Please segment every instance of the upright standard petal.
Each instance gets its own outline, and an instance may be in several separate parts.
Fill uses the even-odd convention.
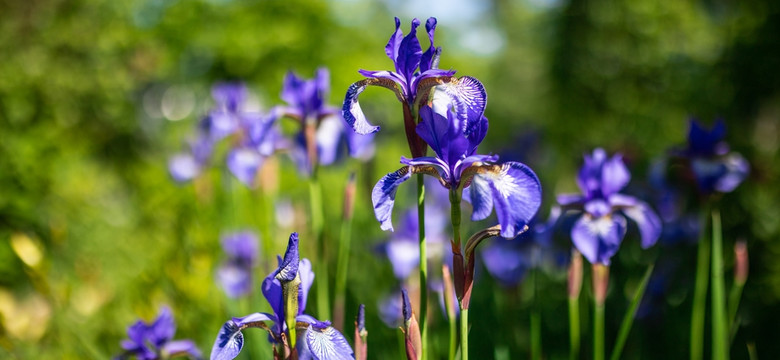
[[[375,215],[380,224],[381,229],[386,231],[388,230],[393,231],[392,220],[392,211],[398,186],[407,180],[411,177],[411,166],[407,166],[386,175],[380,179],[373,189],[372,194],[372,198]]]
[[[618,214],[596,218],[584,213],[577,221],[573,227],[571,233],[572,241],[577,248],[588,260],[591,264],[602,264],[609,265],[611,257],[616,253],[626,232],[626,222],[625,218]]]
[[[281,284],[274,276],[272,272],[269,276],[264,279],[261,289],[264,296],[269,304],[277,319],[284,319],[284,313],[283,292]],[[274,325],[274,333],[281,333],[283,329],[281,322]]]
[[[347,340],[338,330],[330,326],[330,322],[318,322],[307,327],[301,336],[305,341],[298,341],[298,359],[303,360],[333,360],[354,359],[354,352]]]
[[[603,163],[601,174],[601,191],[603,196],[606,197],[618,192],[628,184],[630,180],[630,174],[622,160],[622,157],[619,153]]]
[[[312,269],[312,265],[309,259],[304,258],[300,261],[298,269],[299,275],[301,280],[300,289],[298,294],[299,302],[299,315],[303,313],[306,307],[308,294],[311,287],[315,278],[315,275]]]
[[[275,278],[282,282],[286,282],[293,281],[298,274],[299,261],[298,236],[298,232],[293,232],[289,238],[287,248],[283,259],[276,273]]]
[[[532,170],[523,164],[516,162],[508,162],[501,165],[484,165],[480,167],[472,180],[469,193],[472,205],[477,204],[472,219],[479,220],[486,212],[485,208],[490,202],[494,205],[501,229],[501,236],[512,239],[525,230],[541,205],[541,185],[538,178]],[[484,199],[489,194],[491,200]]]
[[[437,23],[436,18],[430,17],[426,22],[425,26],[427,31],[430,43],[429,47],[422,55],[419,67],[420,69],[420,73],[423,73],[428,70],[435,67],[434,62],[434,56],[436,55],[437,51],[434,44],[434,35]]]
[[[718,153],[718,144],[722,142],[726,134],[725,122],[721,119],[718,119],[711,130],[704,128],[696,119],[692,118],[689,121],[690,126],[688,136],[688,154],[694,156],[706,156],[723,155]]]
[[[385,54],[389,57],[391,61],[395,62],[398,56],[398,52],[401,42],[403,38],[403,34],[400,28],[400,19],[397,17],[395,17],[395,30],[391,36],[385,48]]]
[[[419,65],[422,55],[422,48],[417,38],[416,31],[417,27],[420,25],[420,21],[416,18],[412,20],[410,32],[403,38],[399,46],[397,56],[394,62],[397,73],[401,75],[409,82]]]

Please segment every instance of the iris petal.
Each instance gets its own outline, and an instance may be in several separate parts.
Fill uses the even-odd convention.
[[[373,189],[372,194],[372,198],[375,215],[380,224],[381,229],[386,231],[388,230],[393,231],[392,220],[392,211],[398,186],[410,178],[411,174],[411,166],[407,166],[386,175],[380,179]]]
[[[231,150],[227,157],[227,166],[230,171],[240,182],[249,187],[254,187],[257,174],[263,162],[264,158],[261,154],[254,150],[246,147],[240,147]]]
[[[449,97],[461,124],[461,128],[466,136],[469,136],[472,132],[481,127],[487,99],[487,94],[481,82],[474,77],[464,76],[443,84],[438,87]]]
[[[199,359],[201,358],[201,353],[193,341],[189,340],[179,340],[166,343],[162,348],[162,353],[166,354],[170,357],[188,355],[194,358]]]
[[[250,323],[264,321],[276,321],[271,315],[263,313],[255,313],[242,318],[234,318],[226,322],[221,329],[212,348],[210,360],[228,360],[236,358],[243,347],[244,339],[241,330],[249,326]]]
[[[375,85],[385,87],[395,92],[400,101],[404,101],[401,88],[392,80],[388,78],[369,78],[357,82],[349,86],[346,94],[342,109],[342,116],[349,126],[353,128],[356,133],[363,135],[379,131],[379,126],[371,125],[367,120],[362,110],[358,101],[358,97],[365,89],[368,85]]]
[[[596,218],[586,214],[577,220],[571,232],[572,241],[579,251],[593,264],[599,263],[609,265],[611,257],[616,253],[623,238],[626,232],[626,222],[625,218],[618,214]]]
[[[332,360],[353,359],[354,355],[353,350],[344,336],[337,330],[330,326],[319,328],[318,324],[311,324],[304,332],[301,336],[304,340],[299,342],[298,349],[298,359],[303,360]]]
[[[314,272],[312,270],[312,265],[309,259],[303,259],[299,262],[299,273],[301,281],[299,295],[299,315],[303,313],[306,307],[308,294],[311,287],[313,283],[315,276]]]
[[[601,172],[601,189],[602,195],[606,197],[610,195],[618,192],[627,185],[630,180],[630,174],[622,160],[622,156],[618,153],[604,163]]]
[[[654,245],[660,236],[662,231],[662,222],[658,216],[650,207],[647,203],[637,200],[636,205],[624,209],[623,212],[626,216],[637,223],[641,238],[641,246],[644,248],[648,248]]]

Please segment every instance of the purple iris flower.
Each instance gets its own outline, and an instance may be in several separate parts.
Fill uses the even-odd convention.
[[[416,31],[421,22],[417,18],[413,19],[409,33],[405,37],[400,28],[400,20],[395,17],[395,30],[385,48],[385,52],[394,64],[396,71],[374,71],[360,70],[359,73],[367,78],[352,84],[347,91],[342,109],[343,118],[355,132],[362,135],[377,132],[380,128],[369,123],[364,114],[358,101],[359,95],[369,86],[380,86],[392,90],[403,105],[406,134],[413,157],[423,156],[425,152],[425,145],[415,132],[414,110],[424,107],[434,86],[440,87],[462,111],[462,120],[465,121],[468,113],[483,113],[485,104],[483,98],[472,96],[484,91],[480,82],[470,77],[454,78],[455,71],[438,69],[439,56],[442,50],[434,46],[434,35],[437,23],[436,19],[432,17],[427,20],[425,25],[431,45],[424,53],[416,35]]]
[[[176,326],[169,308],[163,307],[158,316],[152,323],[146,323],[140,320],[127,328],[128,339],[122,341],[121,346],[125,351],[116,359],[126,359],[134,357],[140,360],[148,360],[165,359],[177,356],[189,356],[196,359],[201,359],[201,354],[194,343],[190,340],[172,340],[176,330]]]
[[[630,181],[630,174],[619,154],[609,158],[603,149],[597,148],[591,156],[585,155],[585,162],[578,175],[577,183],[583,194],[562,194],[557,197],[558,203],[565,207],[583,209],[583,214],[574,225],[571,232],[572,241],[579,251],[593,264],[599,263],[609,265],[611,257],[616,253],[627,230],[626,216],[635,221],[639,228],[642,248],[648,248],[655,244],[661,232],[661,221],[649,205],[633,197],[619,193]]]
[[[212,140],[217,141],[236,132],[244,121],[246,114],[243,108],[249,93],[248,89],[245,84],[236,82],[237,83],[218,83],[212,87],[212,96],[215,102],[214,107],[208,115],[204,124]]]
[[[729,146],[723,141],[726,134],[726,127],[722,119],[718,119],[710,131],[705,128],[695,119],[691,119],[687,147],[681,151],[679,155],[690,160],[690,167],[700,189],[707,194],[715,191],[724,193],[733,191],[747,176],[749,172],[749,164],[740,154],[729,152]]]
[[[249,187],[255,187],[258,173],[262,166],[266,158],[280,150],[288,147],[287,141],[283,138],[281,131],[274,115],[256,115],[246,117],[246,121],[242,123],[241,128],[243,135],[240,141],[229,152],[226,160],[228,168],[235,177],[245,185]]]
[[[188,151],[177,154],[171,157],[168,164],[169,172],[174,180],[179,183],[190,181],[199,175],[207,165],[210,160],[213,148],[213,142],[206,133],[201,132],[195,140],[189,142],[189,147]]]
[[[545,263],[558,264],[557,253],[554,247],[552,236],[561,211],[559,207],[553,207],[547,222],[534,224],[530,227],[530,231],[525,232],[513,239],[496,239],[487,244],[481,251],[482,260],[488,272],[502,285],[506,287],[517,286],[524,278],[529,269],[541,267]]]
[[[391,263],[395,277],[399,280],[404,281],[420,263],[418,236],[418,219],[416,207],[406,211],[403,215],[401,230],[393,233],[388,241],[380,245],[380,251],[386,255]],[[444,204],[448,204],[440,198],[448,196],[446,190],[438,186],[434,187],[429,186],[430,192],[427,197],[425,214],[426,238],[426,247],[429,258],[436,258],[444,253],[444,245],[448,243],[449,236],[446,231],[449,222],[448,211]]]
[[[293,233],[290,237],[284,258],[279,257],[279,267],[266,277],[262,285],[262,292],[272,309],[273,313],[256,313],[241,317],[231,319],[224,324],[219,333],[212,348],[211,359],[216,360],[234,359],[240,352],[243,347],[244,341],[242,330],[251,327],[260,327],[269,332],[269,340],[274,344],[282,343],[282,334],[289,338],[289,334],[285,322],[285,308],[284,303],[282,281],[290,281],[296,277],[300,279],[298,287],[298,312],[296,316],[296,322],[308,324],[303,331],[298,331],[299,339],[296,346],[299,354],[299,359],[321,359],[319,360],[353,358],[353,352],[347,341],[341,333],[331,327],[329,321],[321,322],[311,316],[304,314],[307,302],[308,294],[314,279],[311,262],[307,259],[299,260],[297,233]]]
[[[436,157],[423,157],[412,159],[402,158],[401,163],[407,165],[397,171],[386,175],[373,187],[372,198],[376,217],[383,230],[392,230],[391,215],[398,186],[410,178],[413,173],[423,173],[436,177],[445,188],[452,190],[464,189],[463,195],[473,206],[472,220],[476,221],[488,218],[495,206],[502,237],[513,238],[526,229],[527,225],[538,209],[541,203],[541,185],[533,171],[523,164],[516,162],[496,163],[498,157],[494,155],[476,155],[477,148],[486,135],[489,121],[481,113],[467,117],[467,121],[462,121],[457,107],[448,108],[445,115],[435,111],[432,107],[426,106],[420,110],[422,120],[417,127],[417,132],[435,152]]]
[[[221,241],[223,250],[228,256],[227,260],[221,265],[217,272],[217,277],[221,286],[229,298],[237,298],[248,294],[252,291],[253,277],[253,270],[257,265],[258,247],[258,239],[256,235],[249,231],[245,231],[228,234],[223,236]]]
[[[346,142],[350,156],[361,158],[369,158],[373,153],[373,146],[372,137],[359,139],[351,129],[345,127],[338,109],[327,105],[326,101],[329,91],[330,76],[327,68],[320,68],[313,79],[304,79],[291,72],[285,76],[281,97],[287,104],[274,109],[275,116],[292,118],[300,123],[300,129],[292,140],[290,154],[295,163],[304,172],[311,172],[315,165],[329,165],[337,160],[342,143]]]

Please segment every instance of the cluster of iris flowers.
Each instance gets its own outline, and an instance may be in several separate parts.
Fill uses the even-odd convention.
[[[222,83],[212,89],[214,106],[199,124],[196,136],[185,151],[169,160],[170,176],[179,183],[194,179],[209,165],[217,142],[230,139],[224,166],[242,183],[253,189],[259,185],[258,174],[265,161],[276,153],[287,153],[311,185],[312,231],[315,242],[322,240],[322,208],[317,179],[317,168],[335,163],[344,153],[364,160],[374,155],[373,136],[380,128],[369,122],[357,98],[369,85],[391,89],[401,104],[410,157],[400,157],[401,168],[380,178],[369,195],[381,230],[394,231],[392,217],[398,188],[414,177],[417,183],[417,207],[404,210],[401,227],[378,250],[387,256],[400,286],[394,294],[380,303],[378,312],[389,326],[400,326],[404,335],[404,350],[408,359],[434,358],[427,346],[428,291],[438,292],[443,312],[450,322],[449,358],[468,359],[468,316],[474,280],[477,247],[491,237],[503,238],[488,243],[481,252],[487,270],[503,286],[516,286],[528,271],[549,262],[568,269],[572,358],[579,356],[578,300],[582,279],[582,256],[593,265],[594,329],[594,359],[604,358],[603,317],[610,263],[629,231],[629,219],[635,224],[642,248],[650,248],[660,239],[680,234],[670,231],[687,210],[666,210],[690,184],[710,210],[714,194],[732,191],[748,176],[748,163],[738,154],[730,152],[725,142],[725,125],[719,120],[711,131],[692,119],[687,146],[672,150],[652,167],[652,182],[663,196],[643,200],[624,192],[632,177],[620,154],[610,155],[599,147],[586,156],[575,181],[581,194],[560,194],[546,221],[536,216],[542,204],[542,184],[532,169],[517,161],[499,159],[498,155],[481,153],[478,148],[488,134],[489,122],[485,115],[487,91],[478,79],[468,76],[456,77],[454,70],[438,69],[442,49],[433,45],[437,21],[430,17],[424,25],[431,45],[424,52],[415,32],[422,22],[414,18],[409,33],[404,36],[399,18],[384,51],[394,65],[394,71],[359,71],[365,78],[348,87],[341,110],[328,106],[329,72],[322,67],[310,81],[290,72],[285,79],[280,98],[286,103],[263,112],[248,109],[249,89],[241,83]],[[349,250],[349,228],[354,188],[354,177],[347,187],[336,290],[342,301],[333,305],[334,323],[328,320],[327,292],[323,296],[326,310],[312,316],[306,306],[316,265],[327,271],[327,259],[301,259],[298,233],[291,234],[284,257],[279,257],[277,267],[261,282],[261,291],[272,313],[259,312],[228,320],[217,333],[210,359],[234,359],[244,347],[243,331],[248,328],[265,329],[275,359],[366,359],[365,307],[361,304],[355,324],[354,347],[343,334],[343,289]],[[190,340],[172,341],[175,328],[170,311],[166,307],[152,325],[140,321],[130,327],[120,358],[158,359],[184,355],[200,359],[200,352]],[[259,249],[257,236],[247,231],[226,234],[222,241],[226,256],[215,277],[228,297],[240,297],[252,293]],[[463,199],[473,222],[492,224],[462,238]],[[552,234],[561,228],[570,235],[572,251],[555,247]],[[298,125],[291,137],[281,132],[279,119],[291,119]],[[619,357],[626,330],[622,328],[612,357]],[[707,264],[700,264],[696,284],[707,279]],[[415,295],[410,297],[409,288],[416,269],[419,278]],[[704,326],[692,318],[692,335],[702,337],[696,330]],[[709,261],[708,247],[700,251],[699,262]],[[647,275],[635,298],[640,299],[647,283]],[[700,350],[692,339],[692,357]],[[695,234],[706,224],[697,222]],[[713,263],[720,256],[713,250]],[[627,318],[634,318],[635,306]],[[713,226],[720,226],[714,215]],[[653,208],[662,209],[660,217]]]

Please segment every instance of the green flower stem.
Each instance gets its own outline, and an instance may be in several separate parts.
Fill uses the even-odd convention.
[[[712,290],[711,294],[712,308],[712,358],[718,360],[724,360],[729,358],[729,344],[726,319],[725,290],[723,268],[723,252],[720,213],[717,211],[713,211],[712,218],[712,263],[711,272]]]
[[[337,329],[344,330],[345,316],[346,287],[349,265],[349,257],[351,245],[352,221],[352,208],[354,203],[355,185],[355,179],[352,179],[350,184],[348,184],[345,190],[345,199],[339,243],[339,249],[337,261],[335,292],[336,292],[334,304],[334,325]]]
[[[328,263],[324,245],[323,222],[323,213],[322,190],[315,170],[313,170],[309,185],[310,195],[310,204],[312,233],[316,239],[316,249],[313,257],[317,266],[317,283],[315,286],[317,290],[316,294],[317,300],[317,317],[325,319],[331,319],[330,312],[328,281]]]
[[[427,261],[425,233],[425,199],[424,174],[417,174],[417,193],[418,233],[420,260],[419,271],[420,293],[419,326],[421,333],[421,360],[426,359],[428,351],[427,342],[427,335],[428,331],[427,322],[427,308],[428,298],[427,293],[428,289],[427,284]]]
[[[448,360],[455,360],[457,348],[457,318],[455,309],[454,292],[454,286],[450,269],[445,263],[442,267],[442,277],[444,284],[444,302],[449,328],[449,345]]]
[[[604,360],[605,357],[604,352],[604,346],[605,308],[604,303],[600,304],[596,302],[594,305],[594,360]]]
[[[579,297],[568,297],[569,315],[569,326],[570,348],[570,360],[575,360],[579,358],[580,342],[580,326],[579,303]]]
[[[536,360],[541,359],[541,316],[538,304],[538,282],[537,269],[533,269],[532,272],[533,299],[532,308],[530,316],[530,326],[531,348],[531,359]]]
[[[617,360],[621,358],[621,354],[624,346],[629,334],[639,305],[645,291],[651,275],[653,271],[654,266],[652,263],[647,269],[643,277],[639,286],[636,290],[629,308],[624,317],[620,327],[617,339],[610,357],[611,360]]]
[[[461,316],[460,320],[461,324],[461,360],[468,360],[468,313],[469,309],[461,308],[461,313],[460,311]]]
[[[448,360],[454,360],[456,355],[457,345],[457,321],[456,316],[451,316],[448,318],[449,326],[449,355]]]
[[[706,218],[707,212],[704,211],[700,223],[702,226],[698,245],[697,266],[691,320],[690,343],[690,360],[701,360],[703,356],[704,324],[704,318],[706,307],[706,296],[708,284],[708,276],[710,245],[709,239],[706,235]]]
[[[736,333],[739,326],[739,322],[736,316],[737,311],[739,307],[742,291],[744,287],[744,283],[739,283],[735,282],[732,287],[729,296],[729,313],[728,317],[729,335],[729,343],[731,343]]]

